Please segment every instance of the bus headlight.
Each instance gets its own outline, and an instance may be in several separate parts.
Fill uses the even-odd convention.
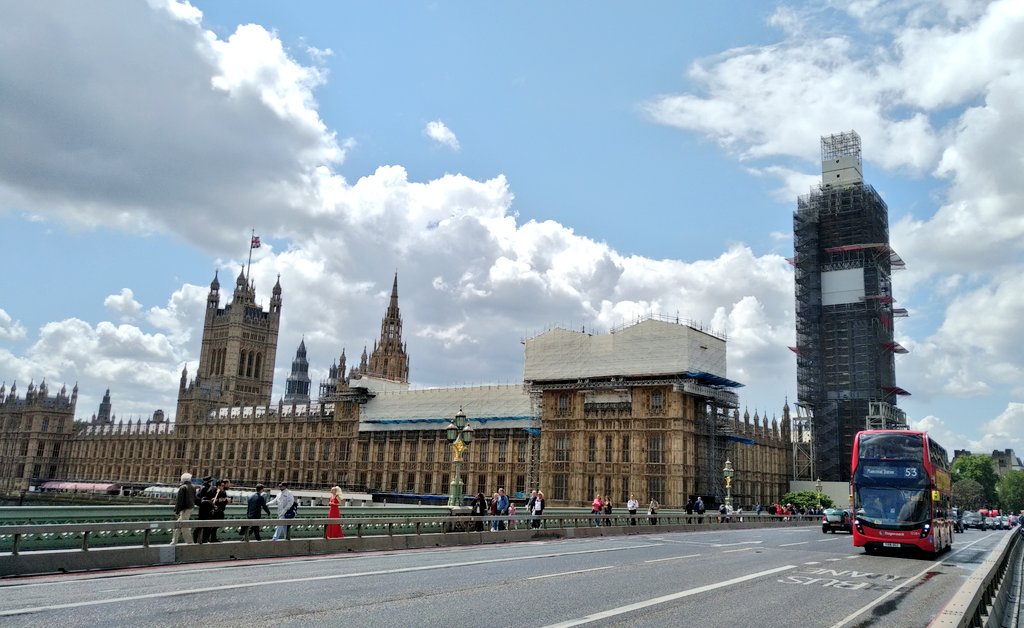
[[[925,538],[929,535],[931,527],[929,523],[925,523],[921,529],[920,538]]]

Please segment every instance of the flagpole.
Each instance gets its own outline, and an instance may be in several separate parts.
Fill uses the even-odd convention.
[[[255,236],[254,227],[251,232],[249,253],[248,260],[246,270],[246,277],[248,281],[249,276],[249,272],[251,265],[251,261],[253,246],[254,238]]]

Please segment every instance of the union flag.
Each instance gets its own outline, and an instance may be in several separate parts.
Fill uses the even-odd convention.
[[[260,248],[261,245],[260,238],[261,237],[253,235],[251,241],[251,248]]]

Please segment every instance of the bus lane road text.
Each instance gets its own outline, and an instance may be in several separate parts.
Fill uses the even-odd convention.
[[[906,578],[901,576],[851,570],[838,570],[823,568],[808,568],[777,580],[778,583],[807,586],[816,586],[844,590],[890,590],[892,585]]]

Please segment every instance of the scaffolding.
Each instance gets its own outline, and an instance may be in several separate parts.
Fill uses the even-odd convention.
[[[814,464],[814,452],[811,428],[813,423],[813,416],[808,408],[797,405],[794,423],[795,428],[791,432],[793,455],[793,480],[810,481],[816,480],[816,476]]]
[[[895,354],[906,351],[892,338],[894,313],[890,274],[905,265],[889,245],[888,208],[875,189],[860,179],[860,137],[854,132],[821,137],[823,184],[800,197],[794,217],[795,279],[798,395],[797,406],[806,410],[811,436],[812,471],[824,481],[848,481],[853,437],[865,424],[872,402],[895,406]]]

